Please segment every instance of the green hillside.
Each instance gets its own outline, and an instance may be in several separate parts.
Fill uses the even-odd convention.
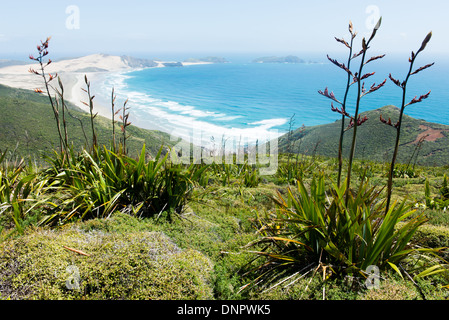
[[[33,158],[40,158],[42,154],[50,152],[58,146],[59,140],[53,113],[48,98],[27,90],[16,89],[0,85],[0,150],[8,149],[12,156],[25,157],[29,155]],[[150,154],[155,154],[162,144],[168,145],[172,144],[168,134],[157,131],[151,131],[131,126],[126,128],[131,136],[127,142],[130,154],[135,154],[140,151],[144,142]],[[85,140],[80,121],[67,115],[69,139],[78,150],[85,144]],[[112,138],[112,131],[111,120],[98,116],[95,120],[99,143],[109,146]],[[70,104],[71,114],[82,120],[88,140],[91,141],[90,120],[88,114]],[[116,128],[117,140],[121,135],[120,128]],[[132,115],[132,105],[130,111]]]
[[[449,165],[449,126],[429,122],[404,115],[402,127],[399,153],[398,158],[399,162],[405,163],[409,162],[429,166],[442,166]],[[386,106],[379,109],[362,113],[362,117],[366,115],[369,120],[358,128],[356,157],[362,159],[368,159],[382,162],[391,160],[395,137],[395,129],[379,121],[380,115],[386,119],[390,118],[394,124],[398,121],[399,109],[393,106]],[[291,139],[294,143],[292,151],[302,153],[310,155],[314,154],[332,157],[336,157],[341,125],[341,119],[333,123],[297,129],[292,134]],[[348,156],[352,139],[352,129],[345,133],[343,151],[344,157]],[[288,143],[288,133],[279,140],[280,150],[286,151]],[[424,136],[428,136],[420,144],[419,139]]]

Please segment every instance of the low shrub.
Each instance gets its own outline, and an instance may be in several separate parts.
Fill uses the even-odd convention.
[[[109,299],[118,300],[175,300],[208,299],[212,298],[212,289],[210,285],[210,275],[213,265],[209,259],[197,251],[190,249],[182,250],[161,232],[109,233],[98,231],[87,232],[72,228],[62,231],[44,231],[34,232],[11,241],[0,243],[0,294],[3,299],[22,300],[69,300],[73,299],[98,300]],[[66,248],[72,248],[80,251],[88,256],[74,252]]]
[[[23,233],[24,221],[28,213],[32,211],[33,207],[40,203],[37,199],[43,188],[43,183],[37,180],[37,174],[28,172],[32,166],[28,166],[23,159],[11,165],[5,160],[6,152],[0,152],[0,221],[2,221],[2,225],[13,224],[19,233]]]
[[[417,243],[418,243],[422,246],[428,247],[435,248],[449,247],[449,229],[445,227],[427,224],[424,224],[417,229],[414,235],[412,240]]]
[[[55,157],[48,159],[52,166],[43,172],[44,178],[49,181],[46,191],[53,196],[53,200],[46,203],[52,207],[42,221],[41,225],[59,226],[74,221],[100,217],[107,217],[117,210],[126,211],[138,216],[155,216],[165,212],[170,216],[173,213],[180,213],[190,197],[194,188],[204,182],[202,176],[208,166],[198,166],[193,164],[188,167],[173,164],[168,161],[168,153],[162,158],[162,147],[156,158],[147,161],[144,144],[139,158],[134,159],[123,154],[113,152],[106,148],[95,149],[92,154],[85,150],[79,156],[72,151],[69,157],[64,154],[55,153]]]
[[[297,196],[289,189],[286,197],[279,195],[276,201],[277,211],[260,219],[259,240],[249,244],[250,248],[255,246],[254,252],[260,259],[253,284],[266,289],[276,283],[281,283],[290,278],[298,278],[307,274],[320,277],[324,282],[333,277],[340,278],[353,277],[361,279],[367,278],[370,267],[375,266],[382,272],[389,270],[403,276],[409,272],[417,278],[440,272],[446,272],[445,264],[437,256],[438,250],[412,246],[409,241],[426,220],[423,214],[412,216],[414,212],[403,203],[393,204],[385,214],[385,201],[380,200],[380,191],[369,187],[367,183],[361,183],[359,189],[347,191],[345,186],[340,187],[334,186],[326,191],[324,175],[318,175],[311,183],[309,190],[299,180]],[[349,194],[346,205],[345,194]]]

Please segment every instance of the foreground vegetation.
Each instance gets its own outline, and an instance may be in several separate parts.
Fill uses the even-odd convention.
[[[344,268],[339,270],[336,261],[325,264],[326,259],[319,251],[317,255],[301,246],[301,233],[291,228],[300,228],[301,222],[281,217],[301,213],[294,200],[301,199],[301,190],[293,186],[300,181],[307,190],[319,187],[325,190],[323,202],[331,195],[331,181],[335,181],[338,164],[335,159],[303,156],[298,164],[288,166],[288,155],[284,155],[277,175],[261,177],[252,185],[247,184],[251,167],[231,166],[225,170],[220,166],[209,166],[191,182],[196,181],[184,204],[169,210],[147,211],[141,203],[125,206],[114,192],[102,194],[103,208],[93,203],[97,189],[88,180],[80,190],[80,197],[65,197],[63,193],[75,191],[59,182],[46,180],[50,187],[46,189],[41,179],[32,178],[52,171],[47,168],[42,171],[23,165],[18,173],[13,167],[2,164],[2,196],[0,274],[0,288],[3,299],[258,299],[446,299],[447,293],[446,250],[440,249],[448,246],[449,222],[444,204],[447,199],[447,167],[415,167],[415,176],[395,179],[395,200],[404,201],[417,210],[394,225],[395,230],[405,230],[403,226],[423,218],[404,250],[417,250],[406,260],[395,262],[400,273],[390,267],[382,268],[379,288],[368,289],[364,275]],[[385,196],[385,191],[377,188],[387,182],[388,164],[356,160],[354,170],[358,175],[353,182],[357,187],[365,175],[369,175],[368,188],[378,190],[378,201]],[[93,216],[82,215],[88,206],[99,207]],[[288,181],[285,174],[290,168],[302,168],[291,175],[295,177]],[[350,243],[338,241],[334,244],[341,250]],[[425,255],[420,255],[422,248],[438,248]],[[60,196],[62,206],[54,206],[56,193]],[[325,273],[317,267],[329,265]],[[66,205],[80,210],[61,209]],[[115,209],[111,209],[111,200],[115,200]],[[135,183],[125,178],[122,183]],[[293,207],[284,206],[289,200]],[[347,234],[342,229],[338,236]],[[105,190],[114,190],[111,184]],[[94,177],[99,173],[89,172]],[[331,208],[327,203],[322,207]]]

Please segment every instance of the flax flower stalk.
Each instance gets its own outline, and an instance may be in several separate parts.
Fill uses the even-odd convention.
[[[412,52],[409,61],[410,65],[409,70],[405,79],[402,83],[398,80],[389,75],[390,80],[395,84],[402,89],[402,102],[399,116],[399,120],[396,124],[392,124],[391,119],[386,120],[380,117],[380,121],[395,128],[396,130],[396,138],[394,150],[389,173],[387,188],[387,196],[386,213],[389,210],[391,201],[392,190],[394,170],[397,157],[398,153],[402,122],[403,118],[403,114],[406,107],[412,104],[418,103],[425,99],[429,98],[430,91],[426,94],[416,97],[408,103],[406,105],[406,99],[407,85],[409,80],[411,76],[416,74],[432,66],[435,63],[429,64],[414,71],[413,70],[413,66],[417,57],[425,48],[430,40],[432,36],[432,32],[430,32],[423,41],[421,46],[417,53]]]
[[[351,35],[350,45],[348,46],[349,50],[349,55],[347,65],[347,73],[348,77],[347,81],[346,90],[343,101],[342,108],[342,122],[339,142],[338,153],[338,159],[339,165],[337,183],[338,188],[341,183],[341,179],[343,163],[343,154],[342,150],[345,130],[345,122],[346,114],[345,116],[347,98],[351,84],[350,82],[352,73],[350,71],[350,67],[352,59],[353,45],[354,40],[357,34],[357,33],[353,31],[353,26],[351,21],[349,24],[349,31]]]
[[[89,102],[88,103],[84,102],[81,102],[85,105],[89,107],[92,136],[92,147],[94,151],[98,146],[97,136],[95,130],[94,119],[97,117],[98,113],[94,114],[93,112],[94,106],[93,99],[94,101],[95,96],[92,96],[91,91],[90,80],[89,82],[87,76],[84,77],[84,78],[87,89],[82,88],[82,90],[86,93],[87,93],[88,100]]]
[[[47,63],[43,62],[45,56],[49,54],[48,48],[51,37],[48,37],[45,42],[41,41],[41,45],[37,45],[38,54],[37,58],[30,54],[29,59],[35,61],[39,63],[40,72],[30,68],[29,72],[37,75],[42,77],[44,82],[45,87],[54,115],[56,123],[59,136],[60,144],[60,148],[61,152],[67,151],[67,146],[63,137],[60,120],[59,109],[58,102],[54,101],[52,96],[50,92],[50,85],[49,83],[57,77],[57,75],[47,74],[46,75],[45,68],[53,62],[50,58]],[[42,93],[44,92],[40,89],[33,90],[37,93]]]
[[[365,64],[370,62],[371,59],[365,63],[366,54],[368,49],[369,49],[369,45],[376,35],[377,31],[380,27],[382,18],[380,18],[373,31],[371,36],[367,41],[363,37],[362,44],[362,50],[359,54],[361,54],[361,58],[360,67],[355,80],[357,80],[358,90],[355,113],[354,118],[353,135],[350,153],[349,156],[349,160],[347,177],[346,198],[346,204],[347,204],[350,188],[352,168],[356,145],[357,131],[359,124],[358,120],[359,116],[360,100],[364,94],[361,81],[363,68]],[[373,85],[368,93],[372,92],[380,88]]]

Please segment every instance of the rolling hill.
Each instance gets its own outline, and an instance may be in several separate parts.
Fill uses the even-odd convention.
[[[398,161],[404,163],[413,163],[430,166],[449,166],[449,126],[430,122],[404,115],[401,133]],[[395,129],[379,121],[380,115],[386,119],[391,118],[394,124],[398,121],[399,109],[394,106],[385,106],[381,108],[362,113],[362,116],[367,116],[369,120],[358,128],[356,154],[356,158],[367,159],[384,162],[391,162],[395,139]],[[291,139],[294,143],[292,150],[299,153],[320,155],[332,157],[337,157],[341,120],[333,123],[296,129],[292,132]],[[348,156],[352,139],[352,129],[345,133],[343,148],[344,157]],[[288,144],[288,134],[284,134],[279,141],[280,152],[286,152]]]
[[[34,159],[41,159],[42,153],[47,154],[60,144],[53,113],[47,97],[39,95],[32,91],[12,88],[0,85],[0,151],[8,150],[13,157],[25,157],[29,155]],[[170,134],[142,129],[131,125],[127,130],[131,136],[127,142],[130,154],[135,154],[140,151],[145,142],[148,153],[155,155],[162,144],[169,146],[174,144],[170,140]],[[85,144],[85,139],[78,119],[67,116],[68,133],[70,142],[79,150]],[[95,120],[99,143],[109,146],[112,139],[111,120],[98,116]],[[89,143],[91,140],[90,120],[88,114],[73,105],[68,104],[72,115],[82,120]],[[121,135],[121,130],[116,128],[117,140]]]

